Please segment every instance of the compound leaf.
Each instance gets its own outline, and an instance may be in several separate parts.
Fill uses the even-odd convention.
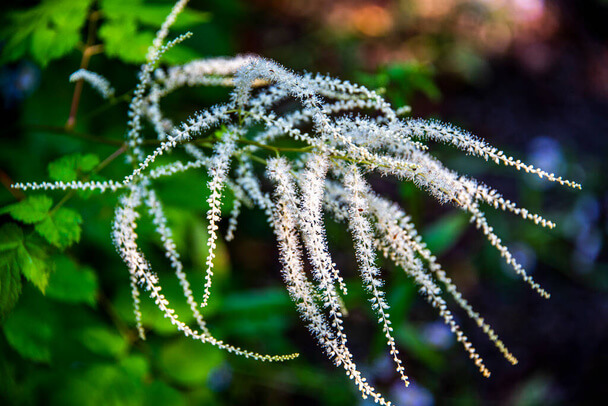
[[[53,203],[52,199],[45,195],[41,195],[37,196],[30,196],[20,202],[9,205],[0,210],[0,214],[7,213],[11,215],[14,219],[27,224],[33,224],[42,221],[47,215]]]
[[[99,36],[104,42],[106,54],[111,57],[115,57],[129,63],[145,63],[147,52],[155,35],[155,30],[163,21],[172,8],[172,4],[145,4],[139,0],[106,0],[101,2],[101,9],[106,20],[99,31]],[[173,27],[178,29],[192,26],[209,21],[209,14],[186,9],[180,14]],[[171,63],[182,63],[201,56],[191,49],[178,44],[166,54],[165,59]],[[145,28],[148,26],[155,28],[153,29]],[[124,44],[129,44],[128,48]]]
[[[31,282],[44,294],[48,284],[50,273],[50,268],[48,264],[46,251],[41,246],[29,240],[25,240],[17,249],[17,255],[18,261],[22,274]]]
[[[107,18],[121,20],[130,19],[155,28],[159,27],[164,21],[166,17],[170,12],[173,6],[173,2],[169,2],[165,4],[146,4],[140,0],[103,0],[101,3],[101,8],[104,14]],[[176,29],[188,28],[199,24],[208,22],[211,14],[189,9],[185,9],[178,17],[172,27]]]
[[[41,222],[36,224],[35,228],[38,233],[50,243],[60,249],[64,249],[79,241],[81,233],[81,227],[82,219],[79,213],[71,209],[65,208],[61,208],[49,215]]]
[[[136,21],[132,19],[122,20],[117,19],[106,22],[99,30],[99,35],[104,41],[106,54],[110,57],[115,57],[127,63],[141,63],[145,62],[147,52],[149,47],[153,40],[154,36],[153,31],[138,31]],[[124,45],[128,43],[128,48]]]
[[[80,31],[85,22],[88,10],[93,0],[74,0],[70,1],[56,0],[44,0],[38,5],[27,10],[13,12],[8,17],[7,28],[0,32],[0,37],[7,40],[2,57],[2,61],[14,61],[28,54],[42,66],[46,66],[50,61],[60,58],[75,49],[80,39]]]
[[[49,176],[54,180],[67,182],[77,180],[79,175],[87,173],[93,170],[99,163],[99,158],[93,154],[88,154],[84,155],[80,154],[72,154],[60,158],[52,162],[48,166]]]
[[[12,307],[15,303],[21,291],[21,283],[20,274],[22,274],[31,282],[44,294],[47,285],[50,273],[46,253],[43,248],[32,239],[25,238],[21,229],[15,223],[7,223],[0,230],[0,314],[6,314]]]

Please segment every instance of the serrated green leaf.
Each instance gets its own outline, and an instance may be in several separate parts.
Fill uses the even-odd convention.
[[[96,167],[99,163],[99,158],[93,154],[81,155],[83,154],[76,154],[68,155],[60,158],[50,163],[48,167],[49,176],[54,180],[67,182],[77,180],[80,175],[88,173]]]
[[[16,224],[12,223],[5,223],[0,230],[0,251],[14,250],[20,245],[22,244],[23,238],[23,232],[21,228]]]
[[[14,307],[21,293],[22,287],[21,277],[15,256],[12,252],[0,254],[0,318],[4,318]]]
[[[99,30],[99,36],[103,39],[106,53],[109,57],[116,57],[127,63],[141,63],[145,62],[147,52],[149,47],[153,40],[154,36],[153,31],[138,32],[135,20],[115,20],[106,22]]]
[[[47,215],[53,203],[52,199],[45,195],[41,195],[37,196],[30,196],[19,202],[5,207],[0,210],[0,214],[8,213],[16,220],[21,221],[27,224],[33,224],[42,221]]]
[[[46,292],[46,295],[54,299],[70,303],[81,303],[94,304],[96,299],[96,294],[98,286],[96,277],[94,271],[87,267],[79,267],[71,260],[63,255],[54,259],[55,267],[55,271],[51,274]]]
[[[48,62],[61,57],[67,54],[77,46],[80,37],[79,32],[71,29],[61,29],[57,27],[42,26],[33,32],[31,39],[31,43],[30,50],[35,60],[44,67]]]
[[[101,9],[106,20],[99,30],[99,36],[104,42],[106,54],[111,57],[116,57],[127,63],[145,63],[147,53],[156,31],[172,8],[172,4],[145,4],[138,0],[106,0],[101,2]],[[206,22],[210,19],[208,14],[185,9],[178,17],[173,27],[178,29]],[[182,63],[200,57],[200,54],[189,48],[177,44],[164,57],[168,63]]]
[[[146,4],[139,0],[103,0],[100,7],[105,17],[109,19],[118,19],[120,20],[131,19],[154,28],[158,28],[164,21],[166,17],[170,12],[173,6],[172,1],[165,4]],[[182,29],[208,22],[211,17],[210,13],[202,12],[190,9],[186,9],[179,15],[172,27],[176,29]]]
[[[99,158],[94,154],[87,154],[85,155],[81,155],[80,158],[79,165],[79,169],[84,172],[89,172],[95,168],[99,163]]]
[[[76,48],[80,38],[80,31],[85,22],[88,10],[93,0],[74,0],[70,1],[56,0],[44,0],[38,5],[27,10],[14,12],[8,15],[8,27],[0,32],[0,37],[8,40],[2,56],[2,61],[14,61],[29,53],[35,61],[44,66],[53,60],[62,57]]]
[[[41,222],[35,225],[35,230],[50,243],[60,249],[64,249],[79,241],[81,232],[81,226],[82,218],[76,211],[66,208],[60,208],[54,213],[48,216]]]
[[[25,239],[22,230],[15,224],[9,223],[4,225],[0,231],[0,251],[2,251],[2,268],[1,283],[6,284],[6,289],[0,285],[0,303],[14,304],[14,295],[19,293],[14,290],[20,291],[21,285],[20,274],[22,274],[31,282],[44,294],[49,279],[50,269],[48,265],[46,253],[42,247],[30,239]]]
[[[50,274],[50,267],[48,266],[47,255],[43,248],[32,242],[26,240],[17,250],[17,257],[21,273],[43,293],[45,293]]]

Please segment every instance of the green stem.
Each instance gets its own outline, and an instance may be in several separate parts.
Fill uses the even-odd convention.
[[[12,186],[13,182],[8,174],[1,169],[0,170],[0,182],[5,188],[15,199],[19,201],[23,200],[26,196],[25,195],[21,190],[13,188]]]
[[[121,146],[125,143],[122,140],[100,137],[67,129],[63,127],[47,125],[27,125],[26,129],[46,131],[59,135],[67,136],[79,140],[97,143],[114,146]],[[205,143],[217,141],[216,137],[208,137],[199,139],[192,141],[195,143]],[[151,139],[153,140],[145,140],[142,145],[149,146],[158,146],[162,141]]]
[[[81,140],[91,142],[114,146],[120,146],[124,144],[122,140],[100,137],[89,134],[77,132],[63,127],[47,125],[27,125],[26,128],[28,129],[46,131],[59,135],[62,135]]]
[[[255,155],[249,155],[249,158],[254,161],[260,163],[264,165],[267,165],[268,162],[266,160]]]
[[[132,96],[132,90],[131,90],[119,96],[111,98],[109,102],[85,114],[85,115],[81,118],[85,120],[104,112],[114,106],[121,103],[130,101]]]
[[[280,152],[301,152],[303,153],[312,151],[315,147],[311,146],[295,148],[296,147],[281,147],[264,144],[251,140],[243,138],[239,138],[237,141],[244,144],[256,146],[260,148],[269,150],[274,152],[278,154]]]

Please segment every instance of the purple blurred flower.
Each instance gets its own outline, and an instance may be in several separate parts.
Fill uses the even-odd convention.
[[[450,348],[454,340],[453,334],[448,326],[444,322],[440,321],[436,321],[425,324],[422,328],[422,336],[425,342],[436,348],[441,349],[445,349]]]
[[[575,268],[578,272],[586,272],[590,270],[592,265],[597,259],[601,251],[603,243],[603,238],[599,222],[601,215],[601,205],[599,199],[592,195],[584,195],[579,198],[574,209],[564,222],[564,230],[569,237],[574,240],[576,251],[574,252],[572,260]]]
[[[232,382],[233,376],[232,370],[229,365],[224,363],[218,367],[213,369],[210,373],[207,382],[208,387],[215,392],[219,392],[228,388]]]
[[[395,404],[402,406],[434,406],[434,398],[430,391],[414,382],[411,382],[409,386],[405,387],[401,381],[392,386],[391,391],[392,398],[395,402]]]
[[[528,161],[537,168],[541,168],[547,172],[561,175],[565,175],[565,162],[564,160],[561,146],[558,141],[552,138],[544,136],[533,138],[528,147]],[[531,184],[536,188],[546,188],[552,184],[541,180],[535,177],[529,177]]]
[[[39,69],[31,63],[27,62],[22,62],[14,67],[5,67],[0,70],[0,87],[6,108],[10,108],[28,96],[38,87],[40,74]]]

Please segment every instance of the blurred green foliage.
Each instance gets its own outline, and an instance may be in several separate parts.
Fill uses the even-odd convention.
[[[82,28],[87,24],[87,18],[92,22],[101,19],[102,23],[99,29],[99,37],[102,41],[106,55],[128,63],[141,63],[145,61],[145,55],[154,37],[154,32],[160,26],[171,9],[172,3],[147,4],[140,0],[77,0],[70,1],[58,0],[43,0],[40,4],[27,10],[11,12],[7,16],[8,26],[0,32],[0,37],[7,40],[0,62],[16,61],[24,57],[30,57],[44,67],[52,61],[63,57],[85,45],[81,37]],[[207,13],[188,10],[179,16],[174,28],[183,29],[207,22],[211,16]],[[185,47],[179,46],[167,57],[171,63],[184,62],[199,55]]]
[[[359,73],[355,76],[359,82],[371,88],[380,89],[393,104],[397,107],[408,105],[416,94],[420,93],[431,100],[436,101],[440,98],[440,91],[433,80],[433,70],[428,66],[414,62],[406,63],[400,63],[396,62],[383,66],[374,74]]]

